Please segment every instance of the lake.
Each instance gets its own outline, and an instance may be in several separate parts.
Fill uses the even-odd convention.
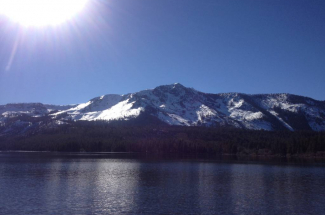
[[[264,159],[258,160],[231,158],[184,157],[174,156],[156,156],[132,154],[100,154],[72,153],[0,152],[0,214],[94,214],[325,214],[325,164],[321,162],[293,161],[283,159],[271,160]]]

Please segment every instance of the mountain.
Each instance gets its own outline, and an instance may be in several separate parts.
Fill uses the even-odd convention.
[[[15,103],[17,104],[12,104],[0,105],[0,115],[3,117],[14,116],[22,114],[25,114],[36,117],[42,115],[47,114],[53,111],[57,111],[68,110],[78,105],[51,105],[39,103]]]
[[[43,128],[57,127],[56,126],[65,123],[62,121],[53,119],[49,114],[61,111],[70,109],[78,105],[51,105],[39,103],[18,103],[12,104],[0,105],[0,136],[5,135],[9,135],[24,134],[27,132],[34,132]]]
[[[188,88],[178,83],[160,86],[153,89],[145,90],[139,92],[122,95],[110,94],[94,98],[87,102],[82,104],[70,106],[64,106],[44,105],[39,103],[23,104],[9,104],[0,106],[0,125],[2,125],[2,132],[7,131],[10,123],[31,123],[30,120],[40,119],[45,116],[47,122],[52,126],[67,123],[72,120],[84,120],[88,121],[103,120],[111,121],[114,120],[128,120],[137,118],[141,115],[149,116],[157,119],[164,123],[171,125],[194,126],[223,126],[257,130],[288,130],[293,131],[302,130],[325,131],[325,101],[318,101],[311,98],[289,94],[261,94],[251,95],[240,93],[231,93],[213,94],[200,92],[192,88]],[[20,117],[24,115],[29,117],[28,121],[24,121]],[[44,121],[36,120],[41,125]]]

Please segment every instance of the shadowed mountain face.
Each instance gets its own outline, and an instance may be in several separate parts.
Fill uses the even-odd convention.
[[[30,122],[23,121],[18,117],[22,115],[28,115],[31,119],[37,117],[46,117],[51,121],[52,125],[67,123],[67,120],[85,120],[89,121],[100,120],[128,120],[132,118],[136,118],[141,115],[149,116],[157,119],[164,123],[172,125],[195,126],[223,126],[259,130],[304,130],[325,131],[325,102],[315,100],[310,98],[288,94],[266,94],[250,95],[238,93],[234,93],[212,94],[200,92],[177,83],[176,84],[160,86],[152,89],[124,95],[112,95],[110,94],[95,98],[85,103],[74,106],[59,106],[38,104],[11,104],[0,106],[0,112],[1,116],[0,121],[2,127],[8,127],[9,122],[21,124]],[[10,120],[15,117],[16,120]]]

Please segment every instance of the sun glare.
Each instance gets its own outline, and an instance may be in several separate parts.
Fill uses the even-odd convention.
[[[36,27],[52,25],[57,25],[66,21],[70,19],[84,8],[88,0],[0,0],[0,13],[8,17],[12,20],[24,26],[36,26]]]

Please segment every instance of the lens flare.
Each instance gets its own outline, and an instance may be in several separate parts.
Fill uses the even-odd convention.
[[[8,17],[12,20],[24,26],[33,26],[37,27],[58,25],[70,19],[74,16],[84,8],[88,0],[0,0],[0,14],[4,15]]]

